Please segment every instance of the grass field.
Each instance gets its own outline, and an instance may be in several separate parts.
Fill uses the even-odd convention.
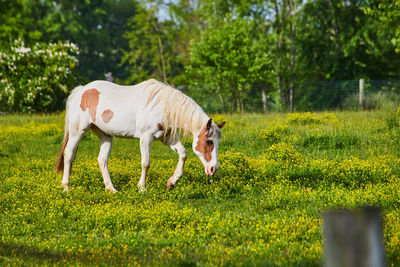
[[[0,115],[0,265],[61,265],[170,265],[195,266],[234,265],[319,266],[323,261],[323,214],[328,210],[374,205],[382,209],[386,255],[388,266],[400,266],[400,113],[386,111],[369,112],[337,112],[327,113],[219,115],[212,116],[216,122],[226,120],[219,152],[220,171],[211,180],[206,177],[201,163],[191,150],[190,138],[184,142],[189,153],[183,176],[173,191],[165,190],[165,182],[172,174],[177,162],[177,155],[161,143],[153,143],[147,193],[139,193],[136,186],[140,175],[140,157],[138,140],[115,139],[109,165],[111,176],[118,193],[112,194],[105,191],[97,160],[99,142],[94,134],[88,132],[80,144],[72,172],[70,192],[63,193],[60,185],[61,177],[54,174],[53,168],[63,135],[63,115]]]

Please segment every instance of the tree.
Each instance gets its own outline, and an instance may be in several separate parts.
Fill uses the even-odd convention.
[[[184,65],[190,65],[190,57],[189,53],[190,41],[194,39],[197,39],[201,32],[206,26],[209,18],[208,14],[205,9],[205,5],[207,1],[201,0],[196,1],[186,0],[181,0],[177,1],[170,2],[168,6],[168,10],[171,22],[175,32],[175,45],[174,49],[177,54],[179,61]]]
[[[190,52],[191,58],[191,64],[187,70],[193,75],[192,77],[212,88],[224,106],[236,111],[241,112],[245,111],[245,100],[248,96],[252,85],[266,80],[271,73],[270,60],[265,40],[260,38],[257,34],[255,22],[241,17],[234,20],[228,20],[220,24],[216,22],[207,29],[202,32],[200,40],[192,43]]]
[[[128,74],[124,66],[119,65],[122,55],[122,50],[128,48],[128,42],[123,37],[123,33],[128,29],[127,20],[137,13],[137,0],[94,0],[90,1],[70,0],[60,0],[55,2],[44,23],[45,27],[48,31],[46,41],[65,40],[69,40],[75,43],[79,46],[81,53],[79,58],[80,62],[78,70],[82,75],[84,80],[104,79],[104,74],[110,72],[120,81],[125,79]]]
[[[13,41],[18,38],[24,40],[27,45],[32,45],[38,42],[47,42],[70,41],[78,45],[80,50],[78,71],[83,82],[95,79],[104,79],[104,73],[111,72],[120,80],[124,80],[127,75],[125,66],[119,65],[122,55],[122,50],[128,48],[128,42],[122,36],[127,28],[127,20],[136,14],[137,0],[93,0],[89,1],[71,0],[36,1],[24,0],[4,1],[0,2],[0,11],[2,15],[0,19],[0,42],[2,50],[9,49]]]
[[[317,0],[304,4],[299,15],[299,22],[298,27],[300,33],[296,38],[299,54],[298,64],[299,92],[297,101],[304,103],[307,108],[322,106],[326,108],[335,108],[348,96],[349,90],[345,86],[332,91],[319,87],[308,86],[309,82],[329,80],[357,80],[361,78],[378,79],[399,79],[398,67],[400,62],[399,55],[396,55],[386,32],[380,30],[381,26],[378,20],[365,14],[364,10],[368,5],[368,1],[361,1]]]
[[[369,5],[365,7],[364,11],[368,14],[374,16],[378,21],[382,23],[380,29],[380,30],[390,34],[392,38],[390,38],[392,43],[396,48],[396,52],[400,52],[400,30],[397,28],[400,23],[400,1],[382,0],[374,0],[372,1],[368,1]]]
[[[148,8],[141,6],[137,15],[133,16],[128,23],[130,29],[125,32],[124,36],[128,41],[128,49],[124,50],[123,63],[128,64],[132,67],[127,81],[131,83],[139,82],[152,77],[162,81],[167,81],[173,84],[177,76],[183,72],[183,66],[177,58],[177,54],[175,48],[175,32],[170,20],[161,22],[156,16],[157,11],[156,7]]]
[[[296,41],[296,34],[299,28],[295,26],[298,24],[298,17],[299,9],[302,5],[303,0],[286,0],[282,1],[272,0],[272,5],[267,5],[270,11],[266,15],[272,17],[272,28],[275,38],[275,46],[273,54],[275,63],[276,88],[280,96],[280,99],[284,106],[289,106],[289,109],[292,113],[294,109],[294,104],[296,80],[297,73],[296,62],[298,58],[298,45]],[[269,1],[263,1],[264,3]]]

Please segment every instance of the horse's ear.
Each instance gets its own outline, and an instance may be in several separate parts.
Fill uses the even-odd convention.
[[[221,122],[221,123],[217,125],[220,129],[225,125],[225,122]]]
[[[208,131],[211,127],[212,123],[212,119],[210,118],[207,123],[206,128]]]

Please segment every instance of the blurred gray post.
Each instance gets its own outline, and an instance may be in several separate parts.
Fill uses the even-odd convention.
[[[361,209],[330,212],[324,215],[325,254],[325,267],[381,267],[385,266],[385,261],[383,241],[382,219],[378,208],[370,207]]]
[[[360,79],[359,82],[359,102],[360,110],[365,110],[366,106],[365,88],[365,81],[364,79]]]

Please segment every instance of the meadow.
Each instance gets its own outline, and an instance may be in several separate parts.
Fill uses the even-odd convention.
[[[117,194],[106,192],[97,163],[99,141],[93,133],[88,132],[80,143],[72,171],[70,192],[64,193],[60,185],[61,177],[54,173],[53,169],[63,136],[63,114],[47,115],[0,115],[0,265],[83,265],[230,266],[268,265],[279,266],[320,266],[323,262],[324,241],[323,234],[323,214],[331,210],[375,205],[382,209],[385,249],[388,266],[400,266],[400,111],[383,111],[359,112],[293,113],[213,115],[214,122],[226,121],[219,149],[219,161],[220,169],[214,177],[206,177],[201,163],[192,151],[190,138],[185,139],[188,157],[183,176],[173,191],[166,191],[165,182],[172,175],[178,159],[175,153],[158,141],[153,144],[146,193],[139,193],[137,187],[140,171],[139,140],[115,139],[109,162],[109,169]]]

